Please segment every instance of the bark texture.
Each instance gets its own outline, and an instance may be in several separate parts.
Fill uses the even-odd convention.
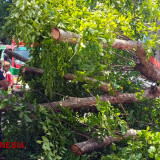
[[[55,28],[53,28],[51,32],[52,38],[55,38],[53,39],[57,40],[70,43],[74,44],[78,43],[78,39],[80,38],[80,35],[74,33],[69,31],[65,31],[61,29]],[[134,48],[137,44],[137,42],[132,41],[128,41],[117,39],[116,39],[114,43],[112,45],[113,48],[126,49],[130,50]],[[108,44],[103,44],[102,43],[103,47],[108,47]]]
[[[79,35],[72,32],[62,30],[57,28],[53,28],[51,34],[53,39],[54,38],[56,40],[62,41],[74,44],[76,44],[78,40],[80,37]]]
[[[137,42],[137,47],[136,52],[135,52],[137,57],[139,58],[140,62],[140,64],[136,64],[136,65],[135,69],[137,70],[148,79],[154,82],[160,81],[160,71],[151,63],[147,59],[145,51],[141,43],[142,42]]]
[[[105,147],[115,142],[117,142],[121,140],[123,136],[123,139],[124,138],[128,138],[129,136],[134,137],[136,137],[138,131],[131,129],[129,130],[128,130],[126,134],[124,136],[119,135],[121,136],[114,137],[108,136],[110,137],[105,136],[103,139],[103,141],[101,141],[98,139],[91,139],[87,141],[82,142],[75,144],[71,145],[71,151],[77,155],[80,155],[91,152],[98,149]]]
[[[68,107],[74,110],[76,110],[86,108],[91,108],[95,106],[97,101],[94,97],[79,98],[73,97],[74,98],[64,100],[64,101],[53,102],[49,103],[45,103],[41,104],[42,106],[46,108],[47,107],[52,108],[50,109],[56,110],[57,106],[59,106],[59,105],[65,108],[66,107]],[[112,104],[118,104],[131,103],[140,101],[140,99],[138,99],[135,93],[130,93],[132,94],[126,93],[122,93],[124,94],[120,94],[117,96],[111,96],[105,95],[99,96],[100,100],[105,102],[109,101]],[[143,92],[145,93],[141,95],[143,96],[141,97],[150,99],[155,98],[160,96],[160,87],[155,87],[157,88],[146,90]]]
[[[67,99],[66,100],[54,102],[38,104],[39,105],[43,106],[45,108],[49,108],[53,110],[54,111],[60,111],[58,107],[59,106],[64,107],[62,108],[69,107],[70,109],[77,110],[85,108],[94,109],[97,102],[97,100],[93,97],[77,98],[79,97],[71,97]],[[130,93],[132,94],[127,93],[123,93],[116,96],[103,95],[99,96],[99,98],[100,100],[105,102],[109,101],[112,104],[118,104],[131,103],[140,101],[140,99],[138,99],[135,93]],[[144,94],[142,94],[142,98],[146,98],[151,99],[156,98],[160,96],[160,87],[155,87],[144,91]],[[13,106],[9,106],[1,110],[0,111],[6,111],[11,109],[12,107]],[[28,104],[29,108],[28,109],[32,110],[32,104]]]
[[[25,66],[24,68],[23,66],[22,73],[27,74],[32,74],[43,75],[44,71],[44,70],[38,68],[28,67]]]

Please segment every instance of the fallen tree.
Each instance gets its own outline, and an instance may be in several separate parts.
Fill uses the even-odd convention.
[[[72,32],[67,31],[63,31],[63,30],[57,28],[53,28],[51,34],[53,38],[57,40],[66,42],[76,44],[78,40],[80,37],[79,35]]]
[[[156,98],[160,96],[160,87],[156,87],[144,91],[144,94],[141,95],[141,99],[138,99],[136,93],[128,94],[130,93],[122,93],[116,96],[112,96],[104,95],[99,96],[99,99],[102,101],[106,102],[108,101],[112,104],[125,104],[137,102],[142,100],[142,98],[146,98],[151,99]],[[72,97],[71,99],[67,99],[63,101],[53,102],[49,103],[45,103],[41,104],[45,108],[49,106],[50,109],[56,110],[57,106],[68,107],[74,110],[81,109],[89,107],[89,108],[95,106],[97,102],[97,99],[95,97],[91,97],[81,98]]]
[[[136,102],[140,102],[144,98],[150,99],[157,98],[160,96],[160,87],[154,86],[156,87],[152,87],[149,89],[144,91],[144,93],[143,95],[140,91],[141,98],[137,98],[138,91],[137,93],[121,93],[115,96],[105,95],[103,95],[99,96],[99,100],[106,102],[110,102],[112,105],[117,104],[127,104]],[[45,103],[39,104],[37,105],[41,105],[45,108],[49,108],[53,110],[54,111],[59,111],[58,105],[64,108],[69,107],[70,109],[77,110],[87,108],[94,108],[97,102],[97,99],[94,97],[87,97],[83,98],[73,97],[69,97],[68,99],[60,101],[54,102]],[[13,108],[10,106],[7,107],[1,110],[2,111],[8,111],[6,110]],[[30,104],[27,105],[30,106],[32,109],[32,105]]]
[[[74,98],[63,101],[56,102],[52,102],[51,101],[50,106],[54,107],[51,109],[55,110],[55,108],[59,105],[61,105],[62,107],[66,107],[69,106],[70,108],[75,109],[84,108],[90,106],[95,106],[97,101],[94,97],[90,97],[82,98],[72,97]],[[112,96],[104,95],[100,96],[100,100],[104,101],[108,101],[112,104],[116,104],[131,103],[139,101],[136,94],[134,93],[131,94],[127,93],[119,93],[118,95]],[[142,97],[149,98],[149,99],[159,97],[160,95],[160,88],[155,86],[151,86],[153,87],[148,90],[145,90],[143,95],[142,93]],[[26,74],[30,73],[33,74],[33,73],[42,74],[44,71],[40,69],[28,67],[24,67],[22,71],[22,72]],[[98,86],[103,90],[107,92],[109,88],[107,84],[103,82],[102,85]],[[72,74],[66,74],[65,76],[64,74],[64,78],[68,80],[72,80],[76,77]],[[86,83],[88,83],[88,81],[95,82],[96,82],[96,80],[91,78],[85,77],[83,77],[83,81]],[[49,105],[47,104],[43,104],[44,107]]]
[[[136,49],[135,54],[138,58],[140,62],[136,64],[135,69],[138,71],[148,79],[153,81],[156,82],[160,79],[160,74],[157,68],[147,60],[146,54],[141,43],[132,41],[120,40],[116,39],[114,43],[112,45],[113,48],[122,49],[132,50]],[[99,100],[107,102],[108,101],[112,104],[120,104],[137,102],[141,100],[142,98],[146,98],[150,99],[159,97],[160,95],[160,87],[151,87],[151,89],[143,91],[145,93],[141,95],[141,99],[138,99],[136,93],[128,94],[130,93],[118,93],[120,94],[114,96],[104,95],[99,96]],[[83,98],[73,97],[62,101],[39,104],[41,105],[45,108],[50,108],[55,111],[59,111],[58,106],[64,107],[62,108],[68,107],[74,110],[77,110],[85,108],[91,108],[96,106],[97,100],[95,97],[87,97]],[[117,136],[119,137],[106,137],[104,138],[104,142],[100,143],[96,141],[98,140],[92,139],[87,141],[72,145],[71,148],[72,152],[79,155],[87,153],[99,148],[104,147],[112,143],[120,140],[122,136]],[[62,31],[64,30],[52,29],[52,35],[54,39],[58,40],[76,44],[78,40],[79,36],[73,33],[67,32]],[[21,71],[25,74],[34,74],[43,75],[44,71],[43,69],[34,68],[25,66]],[[29,60],[20,56],[20,57],[14,52],[5,50],[5,53],[20,60],[24,62],[26,62]],[[90,83],[92,84],[98,82],[98,80],[91,78],[87,77],[83,77],[83,82],[86,83]],[[108,92],[109,86],[104,82],[100,82],[99,89],[100,87],[103,91]],[[68,80],[73,80],[75,79],[75,75],[71,74],[67,74],[63,77]],[[11,105],[7,108],[0,111],[7,111],[7,109],[11,109]],[[103,43],[103,47],[108,47],[108,45]],[[54,35],[58,36],[55,38]]]
[[[154,82],[156,82],[160,80],[160,73],[158,69],[151,63],[147,60],[146,54],[143,47],[141,42],[129,40],[130,41],[125,40],[115,39],[115,40],[111,46],[114,48],[118,49],[127,50],[133,50],[138,59],[139,59],[140,63],[136,63],[135,69],[138,71],[148,79]],[[53,28],[51,32],[52,36],[55,40],[63,41],[65,42],[72,43],[72,41],[66,41],[67,37],[69,39],[74,39],[74,44],[79,42],[78,41],[78,39],[81,37],[78,35],[74,36],[73,37],[74,33],[68,31],[64,31],[60,29],[56,28]],[[107,44],[103,44],[103,47],[108,47],[108,45]]]

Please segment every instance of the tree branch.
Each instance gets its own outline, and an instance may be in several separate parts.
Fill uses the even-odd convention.
[[[110,137],[105,136],[101,142],[101,140],[97,138],[98,139],[91,139],[87,141],[82,142],[75,144],[71,145],[71,151],[77,155],[81,155],[86,153],[93,152],[93,151],[98,149],[103,148],[115,142],[117,142],[121,140],[122,138],[126,138],[125,139],[129,137],[137,137],[137,133],[141,131],[138,131],[131,129],[129,130],[128,130],[126,134],[124,136],[120,135],[116,137],[114,137],[108,136]]]
[[[8,54],[10,58],[13,57],[23,62],[27,62],[28,60],[28,59],[10,50],[6,49],[4,51],[5,54],[6,52],[7,56]]]
[[[109,87],[107,83],[100,81],[97,80],[92,78],[87,77],[83,77],[83,82],[89,84],[93,85],[92,84],[97,82],[101,83],[99,84],[99,88],[106,92],[106,93],[110,92],[108,91],[110,87]],[[41,75],[45,72],[44,71],[43,69],[28,67],[23,67],[22,72],[22,73],[27,74],[36,74]],[[67,80],[73,80],[77,77],[75,75],[71,74],[67,73],[69,74],[64,75],[64,78]]]
[[[97,102],[97,100],[93,97],[80,98],[74,97],[76,98],[69,99],[62,101],[55,102],[51,102],[49,108],[51,105],[51,109],[56,110],[57,106],[59,106],[59,105],[65,108],[66,107],[68,107],[74,110],[76,110],[86,108],[91,108],[95,106]],[[140,99],[138,99],[136,94],[134,93],[124,93],[116,96],[112,96],[104,95],[99,96],[99,98],[100,100],[105,102],[109,101],[112,104],[118,104],[131,103],[140,101]],[[144,94],[142,94],[142,98],[145,98],[152,99],[160,96],[160,87],[156,87],[154,90],[150,89],[144,91]],[[46,108],[48,105],[47,103],[43,103],[42,106]]]

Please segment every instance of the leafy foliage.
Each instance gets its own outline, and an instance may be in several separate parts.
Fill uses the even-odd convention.
[[[37,1],[33,0],[16,0],[13,4],[10,14],[5,25],[7,33],[11,36],[15,35],[17,43],[19,37],[25,42],[28,49],[33,44],[31,51],[32,59],[26,65],[44,69],[44,74],[41,76],[28,76],[22,74],[22,79],[29,84],[31,91],[26,94],[24,99],[17,102],[18,97],[10,99],[5,99],[1,101],[1,106],[3,107],[9,104],[15,105],[13,111],[4,114],[8,117],[4,119],[4,130],[7,138],[22,138],[26,146],[26,150],[21,153],[21,158],[40,159],[50,160],[51,159],[114,159],[140,159],[159,158],[159,145],[158,141],[159,133],[159,99],[151,101],[142,99],[143,88],[140,82],[135,83],[136,78],[139,77],[139,73],[132,70],[135,66],[136,58],[135,54],[125,51],[120,51],[111,47],[115,38],[137,40],[142,41],[146,37],[144,45],[145,50],[148,56],[153,55],[153,48],[157,48],[158,42],[159,16],[160,12],[159,7],[159,0],[141,0],[137,1],[131,0],[60,0],[41,0]],[[137,140],[131,139],[126,142],[115,144],[106,149],[94,152],[87,156],[77,157],[70,152],[70,145],[74,143],[86,140],[86,136],[90,138],[98,136],[102,138],[105,135],[114,136],[115,130],[120,130],[124,136],[128,127],[128,124],[130,128],[143,129]],[[98,82],[91,86],[78,82],[84,75],[108,83],[111,88],[110,95],[116,96],[116,91],[130,93],[140,91],[137,97],[143,101],[140,103],[125,105],[119,104],[113,106],[107,102],[100,102],[98,96],[104,92],[97,90]],[[80,97],[93,96],[97,101],[97,110],[94,114],[89,110],[84,110],[80,112],[74,112],[68,109],[64,109],[60,108],[61,112],[56,113],[49,109],[45,109],[41,106],[36,107],[36,103],[61,100],[75,96]],[[51,38],[51,29],[55,27],[79,34],[80,38],[76,45],[66,43],[57,41]],[[67,73],[74,73],[78,78],[71,82],[65,81],[62,77]],[[28,111],[28,107],[25,102],[35,102],[35,111]],[[6,150],[6,156],[10,157],[14,154]],[[104,43],[108,45],[107,49],[102,47]],[[152,131],[144,130],[149,126]],[[17,150],[17,157],[20,155]],[[36,118],[32,119],[33,114]]]
[[[0,39],[1,43],[6,44],[10,44],[11,43],[11,39],[8,37],[7,32],[6,34],[3,30],[2,32],[2,29],[6,21],[5,19],[9,14],[9,9],[8,11],[9,5],[13,2],[10,1],[0,0]]]

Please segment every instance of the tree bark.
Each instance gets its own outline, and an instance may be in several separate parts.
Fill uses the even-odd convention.
[[[154,82],[160,81],[160,71],[151,63],[147,60],[146,54],[144,49],[141,43],[142,42],[137,42],[137,48],[135,53],[139,60],[140,60],[140,64],[136,64],[136,65],[135,69],[137,70],[148,79]]]
[[[32,74],[43,75],[44,71],[45,70],[37,68],[29,67],[25,66],[24,68],[23,66],[22,73],[27,74]]]
[[[61,110],[57,107],[60,106],[64,108],[69,107],[70,109],[77,110],[85,108],[89,108],[90,109],[95,108],[97,101],[95,98],[96,97],[86,97],[84,98],[73,97],[66,99],[66,100],[54,102],[38,104],[36,105],[40,105],[45,108],[49,108],[56,112]],[[125,93],[115,96],[103,95],[99,96],[100,101],[109,102],[112,104],[119,104],[139,102],[141,100],[139,99],[138,99],[136,94],[134,93]],[[156,87],[154,88],[150,88],[152,89],[145,90],[141,97],[144,98],[152,99],[160,96],[160,87]],[[32,109],[32,104],[28,104],[29,108]],[[8,110],[7,106],[6,108],[3,109],[3,111]],[[9,110],[11,107],[12,106],[9,106]],[[2,111],[1,109],[0,111]]]
[[[5,49],[5,51],[4,52],[10,56],[8,57],[13,57],[23,62],[27,62],[28,60],[28,59],[12,51]]]
[[[56,40],[62,41],[74,44],[76,44],[78,40],[80,37],[79,35],[72,32],[62,30],[57,28],[53,28],[51,33],[52,37]]]
[[[129,130],[128,130],[126,134],[123,136],[119,135],[121,136],[114,137],[108,136],[110,137],[105,136],[103,139],[103,141],[101,141],[98,139],[91,139],[87,141],[82,142],[75,144],[71,145],[71,151],[77,155],[80,155],[91,152],[95,150],[103,148],[115,142],[117,142],[121,140],[122,138],[122,137],[126,139],[127,138],[131,136],[132,137],[136,137],[138,131],[131,129]]]
[[[41,104],[42,106],[46,108],[47,107],[52,108],[50,109],[56,110],[59,105],[65,108],[66,107],[68,107],[74,110],[76,110],[86,108],[91,108],[95,106],[97,102],[97,100],[93,97],[80,98],[74,97],[76,98],[72,97],[74,98],[64,100],[64,101],[53,102],[49,103],[45,103]],[[111,96],[105,95],[99,96],[99,98],[100,100],[105,102],[109,101],[112,104],[125,104],[129,103],[138,102],[141,100],[139,99],[138,99],[136,94],[134,93],[128,94],[130,93],[122,93],[124,94],[120,94],[117,96]],[[155,98],[160,96],[160,87],[154,87],[156,88],[145,90],[143,95],[142,93],[142,98],[146,98],[150,99]]]
[[[147,79],[153,81],[151,82],[155,82],[160,81],[160,72],[154,65],[149,62],[145,61],[147,62],[145,63],[136,64],[135,68],[134,69],[138,71],[147,78]]]
[[[74,44],[78,43],[78,40],[80,37],[81,36],[72,32],[61,30],[63,29],[53,28],[51,32],[52,38],[54,38],[56,40],[70,43]],[[137,46],[137,42],[131,41],[127,41],[123,40],[115,39],[115,41],[112,45],[113,48],[126,49],[130,50]],[[108,47],[108,44],[103,44],[103,47]]]
[[[115,40],[112,45],[113,48],[128,50],[133,50],[135,48],[136,50],[137,46],[137,42],[135,41],[130,41],[132,40],[127,41],[125,40],[115,39]]]

